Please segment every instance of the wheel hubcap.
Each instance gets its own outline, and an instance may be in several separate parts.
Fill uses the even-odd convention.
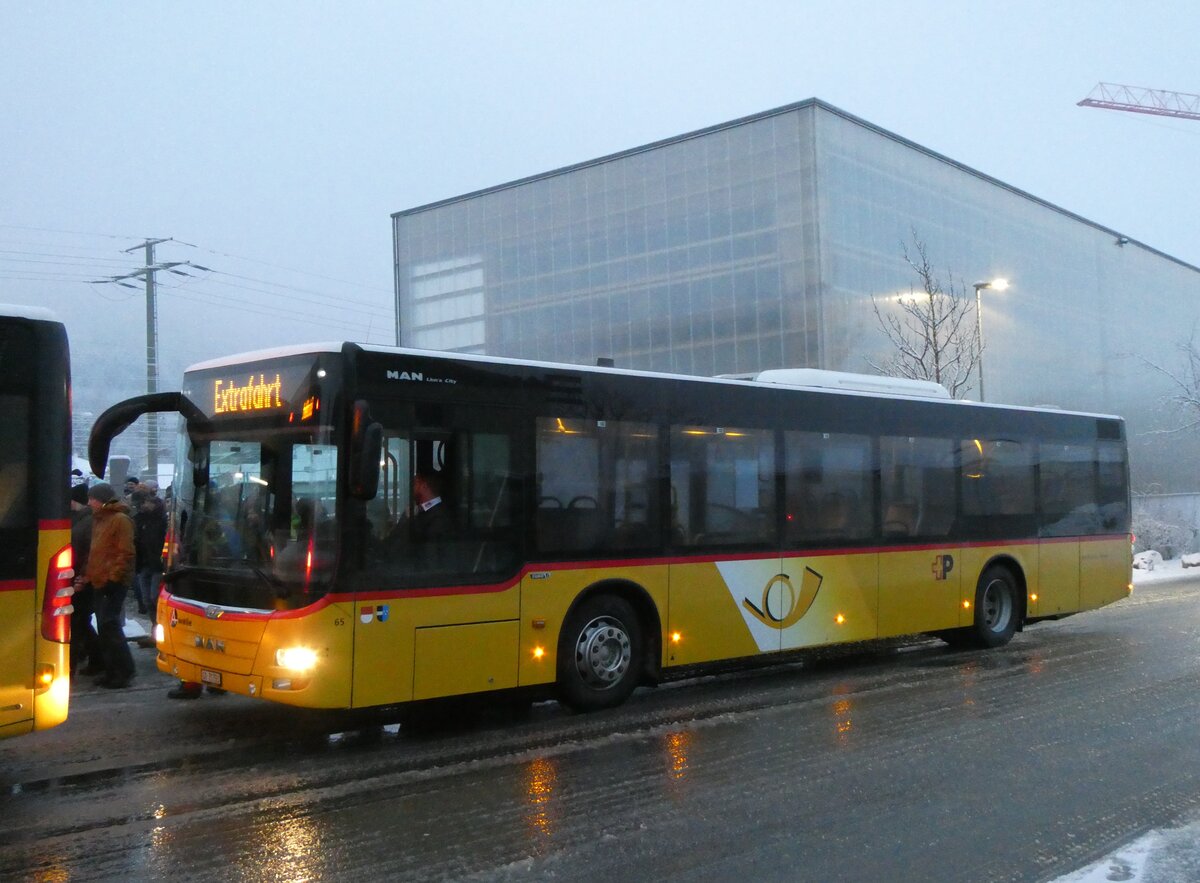
[[[611,617],[604,616],[593,619],[581,630],[575,649],[575,662],[577,670],[585,683],[596,689],[608,689],[618,683],[629,668],[632,655],[630,638],[622,622]]]
[[[1006,629],[1013,614],[1013,600],[1007,585],[1001,579],[993,579],[986,587],[983,594],[982,611],[985,625],[991,632],[1001,632]]]

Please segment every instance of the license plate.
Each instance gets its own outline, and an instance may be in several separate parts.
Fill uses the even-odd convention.
[[[207,685],[221,686],[222,682],[222,673],[201,669],[201,682]]]

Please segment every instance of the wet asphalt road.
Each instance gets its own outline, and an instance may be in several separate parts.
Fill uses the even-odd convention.
[[[230,695],[175,703],[163,698],[171,682],[153,669],[151,650],[134,650],[141,671],[133,689],[113,692],[80,685],[67,723],[55,730],[0,744],[0,880],[627,879],[684,880],[1047,880],[1087,864],[1144,832],[1200,813],[1200,653],[1200,579],[1149,585],[1111,608],[1033,627],[996,652],[954,652],[933,640],[857,648],[763,668],[706,675],[639,692],[618,711],[578,716],[545,702],[522,714],[506,708],[449,706],[412,724],[302,712]]]

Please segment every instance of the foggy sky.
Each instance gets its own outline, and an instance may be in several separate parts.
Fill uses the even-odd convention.
[[[138,267],[142,253],[122,254],[145,237],[176,237],[156,257],[214,269],[160,277],[160,389],[178,388],[182,369],[193,361],[260,347],[336,338],[393,343],[391,213],[815,96],[994,177],[1190,263],[1200,264],[1196,219],[1200,196],[1200,123],[1075,106],[1100,81],[1200,93],[1200,17],[1190,2],[953,4],[948,2],[726,3],[691,1],[654,3],[215,3],[187,6],[156,3],[8,4],[0,12],[0,301],[48,306],[66,320],[73,347],[77,410],[97,410],[144,389],[145,301],[140,290],[87,283]]]

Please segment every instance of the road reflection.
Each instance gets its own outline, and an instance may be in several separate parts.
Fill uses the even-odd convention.
[[[526,812],[525,816],[528,832],[539,854],[548,846],[555,832],[557,813],[554,804],[554,795],[558,774],[558,763],[556,759],[539,757],[529,762],[525,769]]]
[[[668,732],[664,737],[664,745],[668,760],[668,775],[672,790],[687,777],[689,765],[689,753],[694,736],[691,732],[684,730]]]
[[[318,879],[321,866],[322,829],[319,823],[305,813],[297,813],[282,818],[267,825],[261,835],[261,853],[255,856],[252,852],[239,855],[238,865],[244,879],[295,880]]]
[[[852,692],[852,686],[845,684],[838,684],[833,688],[834,700],[831,709],[833,715],[835,740],[840,747],[845,747],[849,745],[852,736],[853,726],[852,714],[853,710],[853,701],[849,694]]]

